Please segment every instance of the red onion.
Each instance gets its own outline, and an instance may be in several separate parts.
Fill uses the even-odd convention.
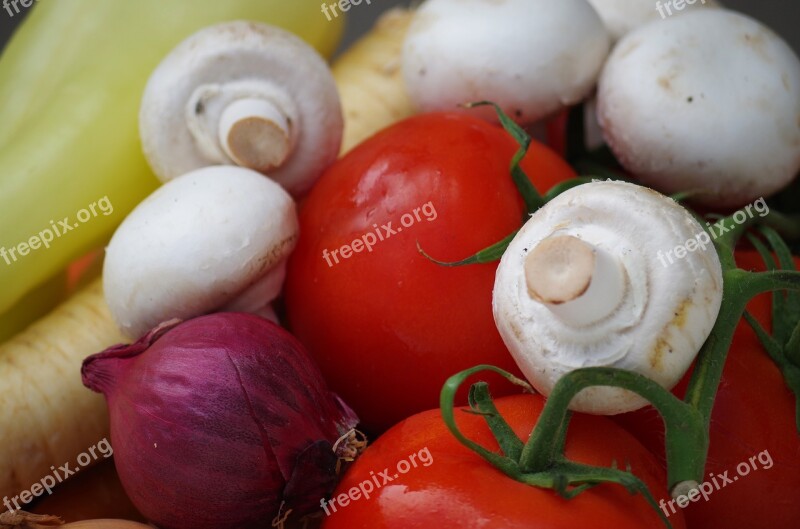
[[[183,322],[171,321],[155,329],[132,345],[117,345],[84,360],[82,371],[84,385],[105,395],[109,406],[115,463],[124,488],[137,508],[161,529],[269,527],[274,518],[292,508],[293,516],[311,513],[335,487],[339,460],[352,454],[352,446],[336,440],[350,438],[358,419],[349,407],[328,390],[319,371],[299,342],[284,329],[258,316],[236,313],[218,313]]]

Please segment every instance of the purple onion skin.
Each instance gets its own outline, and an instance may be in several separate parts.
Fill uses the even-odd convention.
[[[162,324],[132,345],[119,345],[85,359],[82,369],[83,383],[90,389],[104,394],[108,402],[115,464],[125,489],[136,507],[160,529],[221,529],[270,527],[284,500],[295,516],[312,512],[333,489],[337,480],[333,444],[359,422],[352,410],[327,388],[320,372],[300,343],[284,329],[258,316],[238,313],[218,313],[179,323]]]

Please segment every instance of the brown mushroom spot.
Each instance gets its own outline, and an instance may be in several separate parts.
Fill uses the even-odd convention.
[[[658,84],[665,90],[668,92],[673,92],[673,87],[672,83],[678,76],[680,72],[672,71],[668,75],[664,75],[660,76],[657,80]]]
[[[511,329],[513,333],[516,338],[520,343],[524,341],[524,335],[521,328],[519,326],[512,318],[509,322]]]
[[[770,38],[770,36],[762,32],[760,32],[753,34],[749,33],[745,33],[742,38],[745,45],[751,48],[767,62],[771,63],[773,61],[768,49],[767,43]]]
[[[693,305],[691,297],[687,297],[683,301],[676,309],[673,317],[667,325],[665,325],[661,334],[657,339],[655,345],[650,354],[649,359],[650,366],[655,370],[663,370],[663,360],[665,353],[672,353],[673,349],[668,339],[668,336],[673,328],[681,329],[686,325],[688,312]]]

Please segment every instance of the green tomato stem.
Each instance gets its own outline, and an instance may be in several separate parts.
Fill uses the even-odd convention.
[[[673,395],[653,380],[634,372],[613,368],[596,367],[575,370],[562,377],[555,386],[548,398],[544,409],[531,436],[522,453],[519,466],[523,472],[537,472],[547,469],[561,452],[562,429],[566,429],[569,402],[582,390],[594,386],[608,386],[626,389],[639,395],[650,401],[663,417],[666,428],[666,449],[668,464],[668,479],[671,488],[680,483],[690,481],[701,482],[708,443],[707,433],[703,427],[703,418],[696,410]]]
[[[710,335],[699,354],[684,400],[703,415],[706,427],[710,424],[711,412],[735,329],[744,312],[749,300],[761,293],[777,290],[800,290],[800,272],[779,270],[759,273],[746,272],[739,269],[729,269],[724,272],[723,302],[716,322]]]

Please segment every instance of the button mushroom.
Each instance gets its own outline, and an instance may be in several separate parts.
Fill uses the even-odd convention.
[[[268,305],[279,294],[285,273],[285,264],[298,236],[298,224],[294,201],[278,184],[254,171],[232,166],[214,166],[191,172],[165,184],[146,199],[123,221],[107,247],[103,273],[103,283],[106,300],[116,322],[124,334],[135,339],[157,325],[173,318],[187,319],[218,310],[252,312],[268,316],[272,312]]]
[[[736,207],[776,192],[789,184],[800,169],[800,60],[785,42],[762,24],[746,16],[722,9],[700,9],[644,26],[630,33],[619,42],[610,56],[600,80],[598,94],[598,117],[606,140],[624,167],[647,185],[666,193],[694,190],[704,191],[696,200],[719,207]]]
[[[177,46],[154,71],[145,89],[140,112],[140,133],[145,154],[154,171],[163,182],[195,169],[216,164],[240,165],[268,175],[296,196],[308,190],[324,169],[337,158],[341,143],[343,120],[337,88],[326,62],[315,50],[291,33],[268,25],[240,21],[221,24],[201,30]]]
[[[647,188],[621,182],[593,182],[565,191],[531,216],[505,252],[497,271],[493,295],[494,316],[499,332],[523,373],[536,389],[547,396],[561,376],[577,368],[598,366],[622,368],[646,375],[668,389],[675,385],[685,373],[713,328],[722,300],[722,271],[720,261],[707,233],[691,214],[674,201]],[[572,402],[571,409],[596,414],[617,414],[645,406],[646,401],[630,391],[609,387],[591,387],[580,392]],[[684,257],[670,261],[656,258],[678,247],[693,250],[680,252]]]
[[[715,0],[588,0],[598,13],[615,41],[634,29],[647,23],[687,12],[688,9],[703,7],[719,7],[719,3]]]
[[[598,15],[585,0],[466,0],[428,0],[419,9],[411,25],[403,49],[403,74],[412,101],[420,111],[455,110],[458,105],[490,99],[521,124],[530,124],[567,106],[580,102],[593,89],[610,46],[609,37]],[[496,115],[488,109],[482,109],[483,117],[494,120]]]

